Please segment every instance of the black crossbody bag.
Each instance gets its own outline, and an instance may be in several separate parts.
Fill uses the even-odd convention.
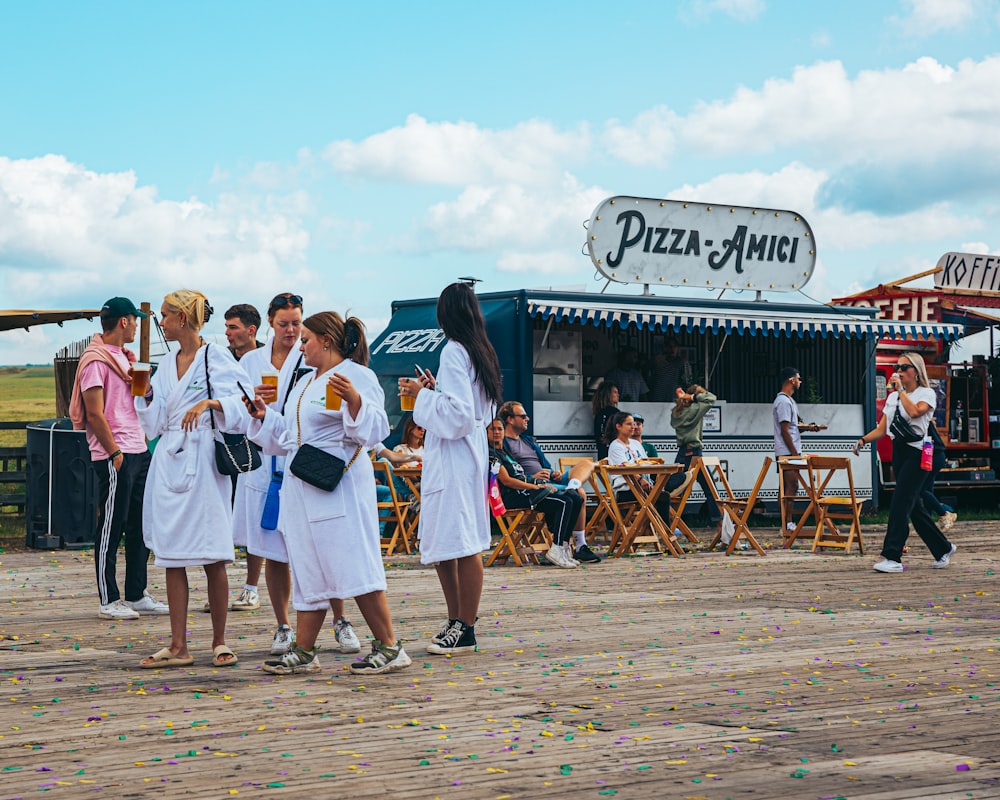
[[[214,442],[216,467],[220,474],[231,476],[247,473],[260,468],[262,464],[259,447],[248,439],[245,434],[234,434],[220,433],[221,441],[216,437]],[[212,400],[212,393],[209,372],[208,350],[209,345],[205,346],[205,365],[208,399]],[[210,419],[214,437],[218,433],[214,419],[214,411],[210,408]]]
[[[363,447],[359,444],[350,461],[345,464],[344,460],[310,444],[301,444],[301,435],[300,410],[302,399],[315,376],[314,375],[301,393],[296,406],[297,439],[298,449],[289,466],[290,471],[302,481],[324,491],[332,491],[337,487],[343,476],[360,454]]]

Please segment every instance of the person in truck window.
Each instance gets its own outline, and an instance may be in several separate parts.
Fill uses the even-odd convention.
[[[615,383],[605,380],[598,387],[592,400],[592,411],[594,415],[594,435],[597,451],[597,458],[600,460],[608,457],[608,446],[605,440],[605,433],[609,419],[619,412],[618,405],[620,398],[619,389]]]

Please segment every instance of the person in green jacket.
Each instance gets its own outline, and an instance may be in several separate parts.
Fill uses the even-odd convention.
[[[675,405],[671,413],[670,422],[676,433],[678,448],[675,463],[682,463],[686,472],[693,457],[702,455],[702,431],[704,418],[708,411],[717,401],[717,397],[700,385],[694,384],[683,390],[677,387]],[[697,480],[707,498],[701,510],[701,516],[714,525],[721,521],[721,515],[703,471],[699,470]]]

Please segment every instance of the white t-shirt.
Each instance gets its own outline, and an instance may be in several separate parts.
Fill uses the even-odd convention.
[[[618,439],[616,439],[609,444],[608,460],[609,465],[616,465],[629,464],[645,458],[646,454],[642,444],[631,438],[627,445],[623,443]],[[612,479],[612,487],[615,492],[621,491],[628,488],[625,478],[616,474]]]
[[[912,427],[921,433],[922,437],[926,434],[935,409],[937,398],[935,390],[925,387],[918,387],[913,391],[907,393],[912,402],[916,404],[924,402],[931,406],[925,414],[912,418],[907,414],[904,407],[899,404],[899,392],[894,392],[888,395],[883,411],[886,421],[886,430],[890,438],[894,438],[890,430],[891,423],[893,416],[898,410],[906,420],[910,421]],[[917,449],[922,448],[922,440],[906,443]]]

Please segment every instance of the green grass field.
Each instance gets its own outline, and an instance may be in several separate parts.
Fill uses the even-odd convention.
[[[30,421],[54,418],[56,410],[54,371],[51,365],[44,367],[0,367],[0,421]],[[10,447],[25,446],[25,434],[21,431],[0,431],[0,446]]]
[[[40,367],[0,367],[0,422],[31,421],[53,418],[56,412],[55,387],[53,366]],[[25,517],[12,507],[0,509],[0,549],[23,549],[25,536]],[[26,435],[23,430],[0,430],[0,447],[25,447]],[[20,492],[24,490],[23,484],[4,484],[0,479],[0,492]]]

